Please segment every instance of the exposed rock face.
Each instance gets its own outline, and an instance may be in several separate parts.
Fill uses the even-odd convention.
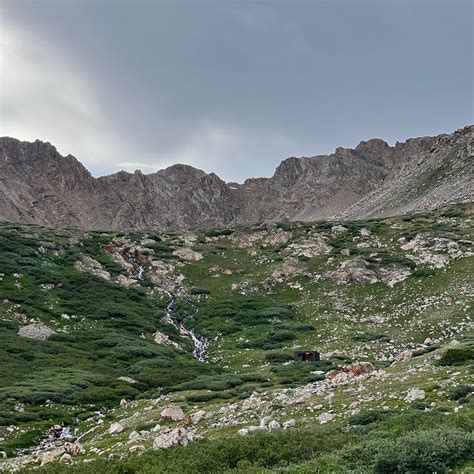
[[[382,282],[391,287],[407,278],[412,273],[404,268],[390,267],[377,267],[371,268],[368,262],[360,258],[355,258],[343,262],[338,270],[324,273],[326,277],[338,284],[355,284],[362,285]]]
[[[287,159],[280,164],[271,178],[248,179],[242,184],[226,183],[217,176],[185,165],[175,165],[152,174],[122,172],[95,179],[72,155],[62,157],[51,144],[38,141],[31,143],[5,137],[0,139],[0,220],[77,227],[87,229],[128,229],[220,227],[232,224],[292,220],[313,220],[337,217],[351,219],[384,216],[432,209],[451,203],[472,201],[474,197],[473,135],[474,126],[468,126],[449,135],[409,139],[392,147],[379,138],[362,142],[354,149],[337,148],[332,155]]]
[[[178,445],[186,446],[193,438],[193,434],[183,428],[179,427],[168,431],[161,434],[154,439],[153,446],[156,449],[165,449],[170,447],[174,445]]]

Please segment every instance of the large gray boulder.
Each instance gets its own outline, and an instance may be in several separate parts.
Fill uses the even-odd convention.
[[[31,324],[24,326],[19,329],[18,334],[21,337],[40,340],[47,340],[52,336],[57,333],[45,325],[41,322],[36,322]]]

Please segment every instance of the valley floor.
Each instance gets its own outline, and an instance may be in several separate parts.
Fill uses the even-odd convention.
[[[472,404],[474,347],[472,302],[473,290],[472,205],[460,205],[429,213],[367,221],[263,224],[222,230],[132,233],[92,232],[3,223],[0,227],[0,442],[0,469],[8,471],[40,466],[40,472],[363,472],[467,472],[474,467],[473,408]],[[294,362],[293,351],[320,351],[320,361]]]

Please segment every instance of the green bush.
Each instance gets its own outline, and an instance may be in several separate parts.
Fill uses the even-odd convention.
[[[390,338],[384,334],[377,334],[366,332],[362,333],[359,333],[351,336],[352,341],[370,342],[368,341],[390,342]]]
[[[265,354],[265,360],[272,363],[282,363],[287,362],[291,360],[293,360],[293,355],[289,353],[281,351],[272,351],[274,352],[269,352]]]
[[[466,347],[464,348],[452,348],[447,350],[437,362],[437,366],[454,366],[463,365],[471,361],[474,357],[474,349],[471,347]]]
[[[368,425],[377,421],[379,421],[391,416],[397,415],[400,412],[385,410],[366,410],[350,417],[349,416],[348,423],[351,425]]]
[[[384,474],[393,473],[422,473],[434,472],[441,473],[446,472],[461,460],[471,458],[474,454],[474,435],[459,429],[449,428],[442,428],[437,430],[414,432],[402,437],[395,441],[383,440],[376,440],[372,445],[368,443],[367,448],[374,451],[373,466],[374,473]]]
[[[190,290],[190,294],[193,295],[208,295],[211,293],[210,290],[203,288],[193,288]]]
[[[474,386],[472,385],[458,385],[450,390],[448,399],[453,400],[459,400],[464,398],[468,396],[472,393],[474,392]]]

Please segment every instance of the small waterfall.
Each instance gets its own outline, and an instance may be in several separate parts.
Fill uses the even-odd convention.
[[[139,280],[143,280],[144,268],[141,264],[139,260],[138,254],[137,250],[133,255],[129,255],[128,258],[129,262],[131,263],[134,269],[135,275]]]
[[[203,361],[206,359],[206,353],[209,346],[209,342],[207,338],[196,334],[192,331],[186,328],[184,322],[177,322],[173,316],[176,312],[177,306],[177,300],[174,294],[166,290],[166,293],[170,299],[165,311],[164,321],[170,324],[178,330],[180,334],[191,339],[194,345],[194,349],[193,354],[196,359]]]
[[[181,335],[190,338],[194,345],[194,349],[193,354],[196,359],[203,361],[206,359],[206,353],[209,346],[209,342],[207,338],[196,334],[185,327],[185,322],[178,322],[173,317],[177,309],[177,299],[173,293],[165,290],[166,293],[170,300],[166,307],[165,313],[163,320],[177,329]],[[144,269],[140,262],[137,249],[134,254],[128,256],[128,260],[133,266],[136,278],[143,281]],[[189,302],[193,307],[195,311],[195,315],[198,311],[198,307],[191,302]]]

